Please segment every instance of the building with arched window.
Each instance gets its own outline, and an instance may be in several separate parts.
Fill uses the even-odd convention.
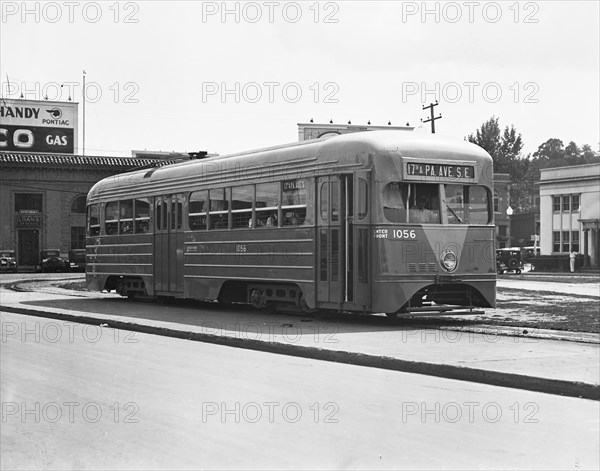
[[[19,270],[35,270],[39,265],[40,254],[42,250],[57,249],[65,259],[71,249],[85,248],[85,227],[86,197],[89,190],[100,179],[137,168],[170,162],[160,158],[146,159],[131,157],[94,157],[71,155],[61,155],[0,152],[0,249],[16,251]]]

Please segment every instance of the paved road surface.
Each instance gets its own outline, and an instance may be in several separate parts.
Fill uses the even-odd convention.
[[[4,313],[1,322],[18,324],[26,336],[9,335],[2,338],[0,390],[2,395],[1,462],[2,469],[65,468],[172,468],[253,468],[471,469],[476,468],[599,469],[599,402],[408,374],[290,357],[82,325],[67,328],[50,320]]]

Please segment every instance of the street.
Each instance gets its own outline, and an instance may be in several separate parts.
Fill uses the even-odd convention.
[[[2,341],[1,371],[2,413],[2,469],[201,468],[307,468],[424,469],[437,468],[460,469],[474,468],[593,469],[598,467],[598,402],[390,371],[290,357],[91,326],[75,325],[71,327],[46,319],[3,313],[1,322],[19,325],[24,335],[5,336]]]

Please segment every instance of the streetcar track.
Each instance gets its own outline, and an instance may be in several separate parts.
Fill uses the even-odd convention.
[[[550,330],[532,327],[487,323],[481,318],[475,319],[455,318],[450,314],[437,316],[433,315],[424,316],[414,315],[399,316],[394,318],[379,314],[371,314],[341,313],[329,311],[322,311],[310,314],[281,310],[270,312],[262,310],[267,319],[279,322],[285,322],[290,320],[283,317],[279,318],[275,316],[292,316],[302,323],[325,321],[334,324],[391,327],[445,331],[455,331],[478,334],[515,337],[550,339],[572,341],[596,344],[600,343],[600,339],[597,335],[592,333]],[[222,303],[190,299],[179,299],[175,298],[161,299],[158,304],[154,298],[139,299],[134,297],[133,302],[147,302],[156,305],[174,306],[186,309],[192,309],[196,312],[206,309],[222,311],[227,311],[238,314],[246,312],[253,315],[257,312],[244,303]],[[65,295],[80,298],[90,298],[79,294],[74,290],[62,288],[52,284],[77,281],[77,278],[44,278],[13,281],[0,284],[1,287],[18,292],[36,292],[36,289],[27,289],[22,286],[31,283],[50,283],[52,288],[63,291]],[[111,297],[103,300],[107,302],[118,302],[129,303],[133,301],[120,297]],[[521,290],[510,288],[503,288],[500,290],[517,291]],[[549,296],[558,294],[553,292],[548,292]],[[587,296],[592,299],[596,298]]]

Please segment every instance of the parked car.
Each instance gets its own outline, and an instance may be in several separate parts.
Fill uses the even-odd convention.
[[[68,266],[67,262],[61,255],[59,250],[51,249],[41,251],[40,259],[41,259],[40,265],[40,269],[42,272],[59,271],[67,271]]]
[[[75,249],[69,251],[68,266],[70,271],[85,271],[86,259],[86,249]]]
[[[518,248],[504,248],[496,250],[496,265],[498,274],[502,274],[505,272],[515,272],[516,274],[520,274],[523,268],[522,251]]]
[[[16,257],[15,251],[11,250],[2,250],[0,253],[0,271],[15,272],[17,271],[17,266]]]

